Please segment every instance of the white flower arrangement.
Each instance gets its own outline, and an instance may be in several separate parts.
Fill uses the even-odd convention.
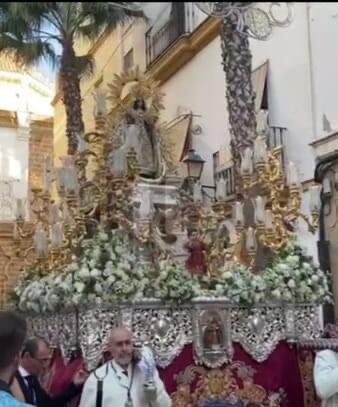
[[[329,285],[329,280],[327,274],[318,268],[314,263],[312,259],[305,256],[303,249],[292,240],[288,246],[275,260],[272,265],[264,270],[263,276],[267,286],[267,300],[274,302],[301,303],[323,303],[331,301]]]
[[[73,278],[72,284],[73,288],[72,297],[72,301],[73,305],[81,305],[91,303],[99,304],[114,302],[128,301],[142,297],[143,292],[143,288],[148,282],[143,270],[137,267],[136,259],[129,239],[118,231],[109,235],[101,230],[93,239],[84,241],[82,254],[78,261],[71,264],[65,272],[71,274]]]
[[[41,276],[37,275],[33,278],[30,276],[28,280],[24,279],[29,277],[26,274],[15,288],[15,293],[17,300],[17,305],[20,310],[24,312],[35,313],[39,314],[53,312],[59,308],[60,308],[63,303],[64,297],[63,293],[59,284],[59,279],[63,278],[55,274],[51,274],[47,276]]]
[[[312,260],[306,257],[301,249],[295,242],[291,242],[285,250],[277,255],[269,267],[257,274],[244,265],[236,264],[223,268],[219,277],[210,280],[207,276],[201,280],[196,279],[180,265],[169,259],[160,261],[156,268],[149,267],[145,268],[138,264],[134,251],[135,247],[127,236],[118,231],[108,234],[101,230],[96,236],[83,242],[81,256],[73,261],[62,274],[53,273],[47,276],[40,276],[32,270],[23,273],[13,293],[16,306],[22,311],[32,313],[43,313],[54,312],[63,307],[111,303],[132,302],[150,298],[178,304],[189,301],[195,297],[225,297],[235,304],[246,306],[265,303],[322,303],[331,301],[328,276],[315,266]]]
[[[216,297],[226,297],[233,303],[246,306],[255,304],[270,303],[312,303],[323,304],[331,301],[331,297],[329,285],[329,279],[326,273],[319,269],[310,258],[306,257],[302,248],[297,245],[295,241],[290,241],[289,245],[281,252],[276,255],[272,264],[256,275],[250,268],[240,264],[234,264],[229,267],[224,267],[219,277],[213,280],[209,281],[209,290],[204,290],[204,295],[212,295]],[[205,284],[209,279],[204,279]]]
[[[250,268],[240,264],[235,264],[230,267],[224,267],[219,278],[214,283],[214,292],[215,296],[227,297],[230,301],[236,304],[249,305],[255,303],[259,303],[263,302],[265,297],[266,285],[264,280],[260,274],[254,274]]]
[[[155,273],[155,278],[148,286],[145,291],[145,296],[179,304],[190,300],[199,293],[199,286],[197,282],[191,275],[191,274],[180,265],[168,259],[159,262],[159,266]]]

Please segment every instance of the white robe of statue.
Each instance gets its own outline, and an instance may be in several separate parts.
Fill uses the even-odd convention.
[[[103,383],[103,390],[102,407],[124,407],[128,399],[128,388],[130,388],[132,407],[165,407],[171,407],[171,399],[167,393],[163,383],[159,377],[157,369],[154,370],[153,380],[157,391],[157,400],[149,404],[144,395],[144,385],[145,381],[144,374],[139,364],[134,366],[134,371],[133,380],[131,386],[132,368],[131,364],[128,368],[128,377],[123,373],[123,369],[113,361],[111,361],[97,369],[95,373],[97,377],[92,372],[85,384],[81,398],[80,407],[96,407],[97,388],[98,378],[104,378]]]
[[[132,119],[132,123],[125,124],[123,142],[125,151],[129,151],[132,147],[136,153],[138,163],[141,169],[141,174],[156,174],[158,166],[158,158],[157,144],[154,126],[148,121],[147,123],[147,117],[146,112],[139,108],[135,109],[131,109],[128,114]]]
[[[338,407],[338,353],[330,350],[325,350],[317,353],[315,360],[314,369],[314,379],[316,391],[318,396],[322,402],[322,407]]]

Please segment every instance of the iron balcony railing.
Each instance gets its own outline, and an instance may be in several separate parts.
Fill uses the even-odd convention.
[[[168,49],[173,44],[181,37],[192,32],[199,24],[199,20],[197,14],[196,7],[193,3],[173,2],[171,6],[170,14],[166,22],[165,21],[161,27],[152,27],[145,33],[146,51],[146,63],[148,67]]]

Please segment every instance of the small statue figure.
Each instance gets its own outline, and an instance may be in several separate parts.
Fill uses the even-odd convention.
[[[194,229],[189,232],[189,241],[183,246],[190,254],[186,262],[186,268],[191,274],[200,276],[206,273],[206,250],[207,248],[205,243],[200,238],[196,229]]]
[[[139,167],[139,175],[148,178],[156,178],[159,173],[159,163],[160,159],[159,154],[159,147],[155,132],[155,126],[156,118],[151,116],[147,111],[146,102],[142,99],[137,99],[126,115],[126,125],[124,145],[125,150],[129,151],[132,147],[135,150]]]
[[[216,318],[216,317],[213,316],[208,322],[206,327],[205,328],[203,336],[203,344],[205,349],[208,350],[218,350],[223,347],[223,333],[221,328]]]

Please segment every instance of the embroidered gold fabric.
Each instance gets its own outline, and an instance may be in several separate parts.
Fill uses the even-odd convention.
[[[235,404],[237,401],[241,401],[245,405],[275,407],[280,407],[284,396],[284,392],[276,393],[271,393],[258,384],[255,384],[253,378],[254,370],[241,362],[235,362],[233,365],[220,369],[214,369],[210,370],[204,367],[190,366],[188,367],[176,377],[177,385],[177,391],[172,395],[173,407],[195,407],[205,402],[215,400],[224,402],[228,400]]]
[[[304,352],[299,352],[298,357],[298,363],[300,371],[303,388],[304,400],[304,405],[308,407],[315,407],[317,406],[315,390],[313,376],[313,367],[314,363],[312,351],[302,351]]]

